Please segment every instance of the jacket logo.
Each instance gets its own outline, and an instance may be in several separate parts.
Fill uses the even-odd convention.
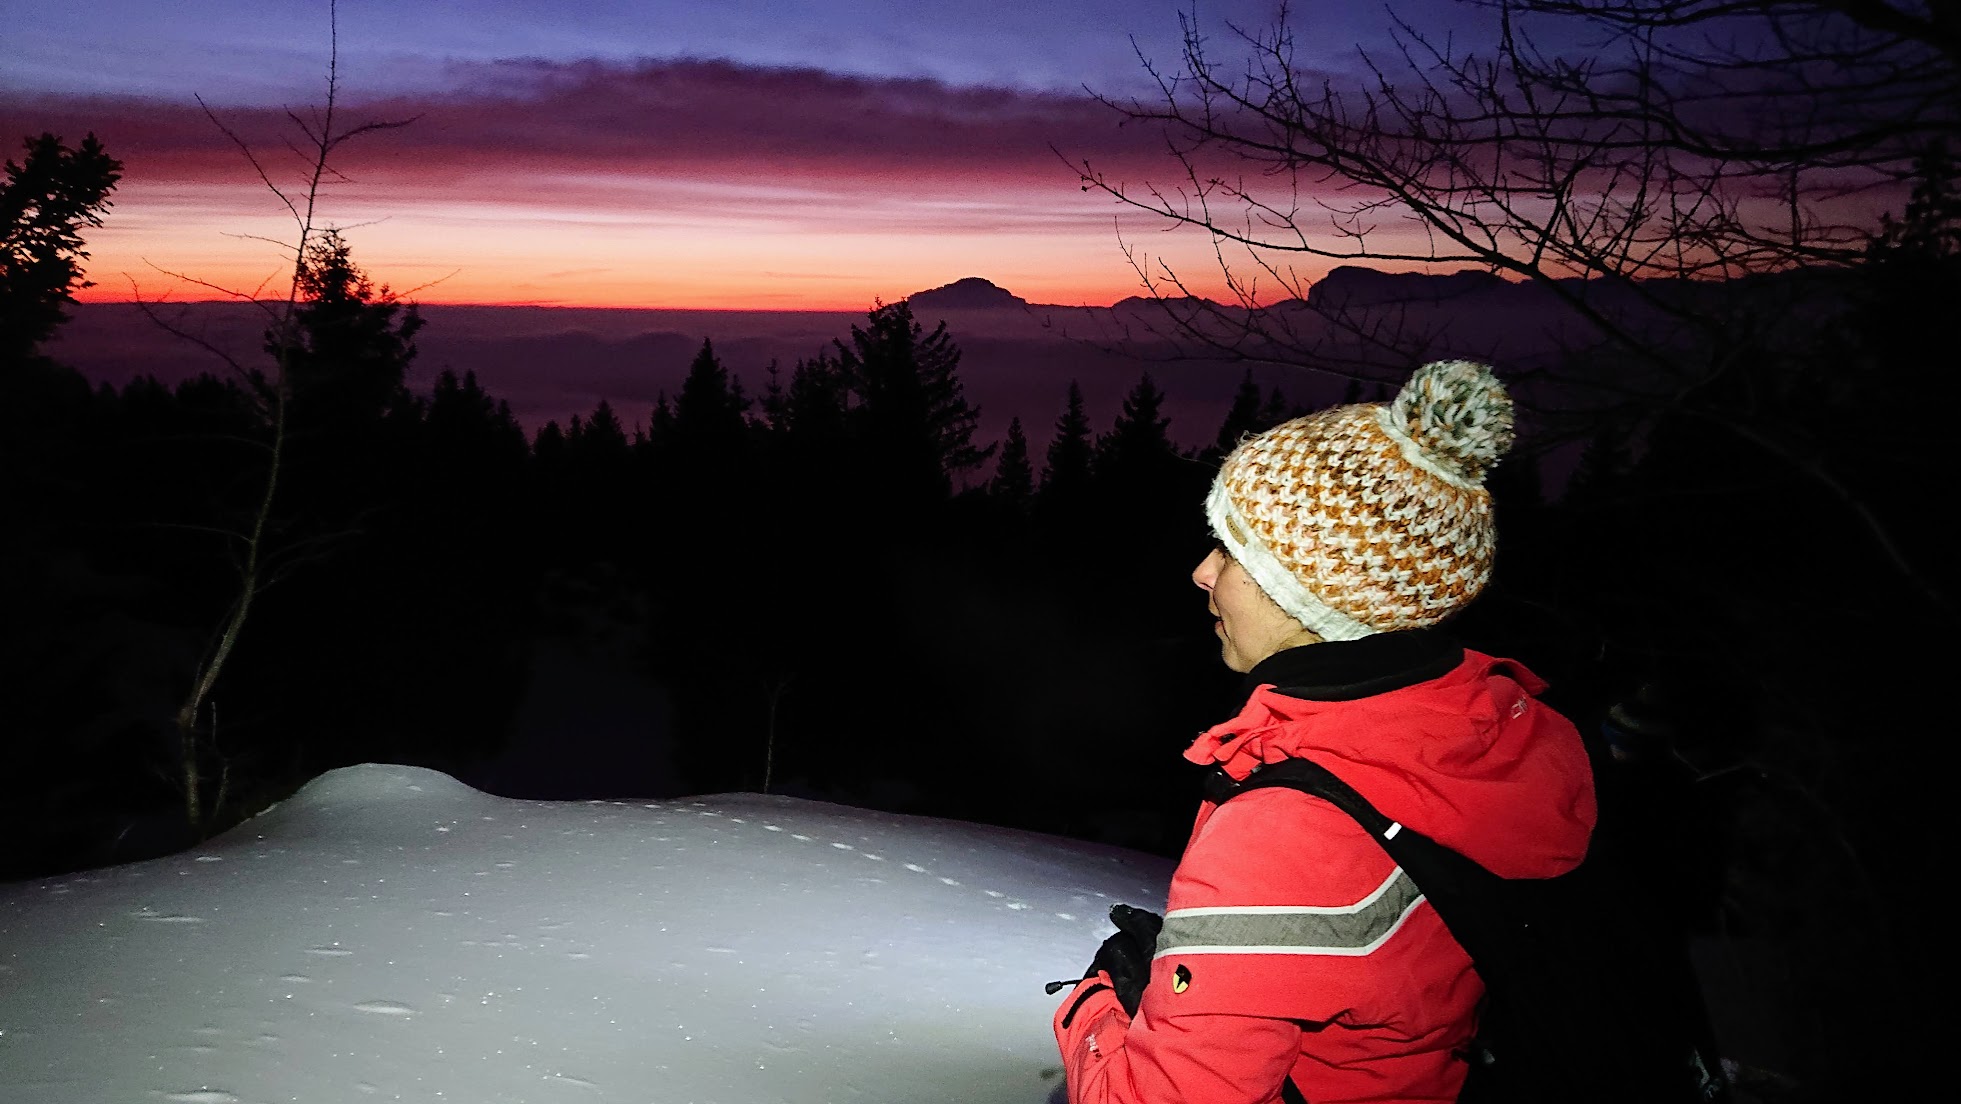
[[[1192,978],[1191,972],[1186,966],[1179,964],[1174,971],[1172,987],[1174,993],[1181,994],[1189,988]]]

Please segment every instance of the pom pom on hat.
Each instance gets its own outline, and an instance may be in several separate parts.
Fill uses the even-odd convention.
[[[1504,388],[1488,366],[1471,360],[1434,361],[1419,368],[1398,394],[1389,409],[1391,424],[1414,442],[1424,457],[1461,479],[1479,480],[1514,444],[1513,405]]]
[[[1438,361],[1417,370],[1392,403],[1341,406],[1287,422],[1243,441],[1225,461],[1206,502],[1213,533],[1267,595],[1308,629],[1329,640],[1353,639],[1370,633],[1434,625],[1468,604],[1489,581],[1495,543],[1490,499],[1482,478],[1514,443],[1513,406],[1490,367],[1472,361]]]

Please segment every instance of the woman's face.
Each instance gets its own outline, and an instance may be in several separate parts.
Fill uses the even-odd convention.
[[[1222,659],[1228,668],[1243,674],[1264,659],[1285,648],[1319,640],[1270,599],[1223,547],[1215,547],[1192,573],[1193,582],[1208,594],[1208,608],[1216,618],[1214,627],[1222,642]]]

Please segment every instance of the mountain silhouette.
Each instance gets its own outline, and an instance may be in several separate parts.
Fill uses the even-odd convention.
[[[907,298],[915,310],[960,310],[1024,308],[1029,305],[1026,300],[984,278],[967,277],[942,286],[914,293]]]

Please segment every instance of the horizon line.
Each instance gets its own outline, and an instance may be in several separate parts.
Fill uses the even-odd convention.
[[[403,298],[397,301],[403,306],[559,309],[579,310],[655,311],[677,313],[863,314],[877,307],[878,303],[855,306],[673,306],[608,303],[583,303],[556,301],[470,301]],[[141,306],[265,305],[285,302],[283,297],[253,299],[241,298],[182,298],[139,299],[124,297],[97,297],[84,294],[75,296],[75,305]],[[1109,309],[1131,298],[1149,298],[1144,296],[1129,296],[1111,303],[1027,303],[1019,305],[938,308],[943,310],[974,311]],[[909,301],[912,295],[881,301],[886,305]]]

